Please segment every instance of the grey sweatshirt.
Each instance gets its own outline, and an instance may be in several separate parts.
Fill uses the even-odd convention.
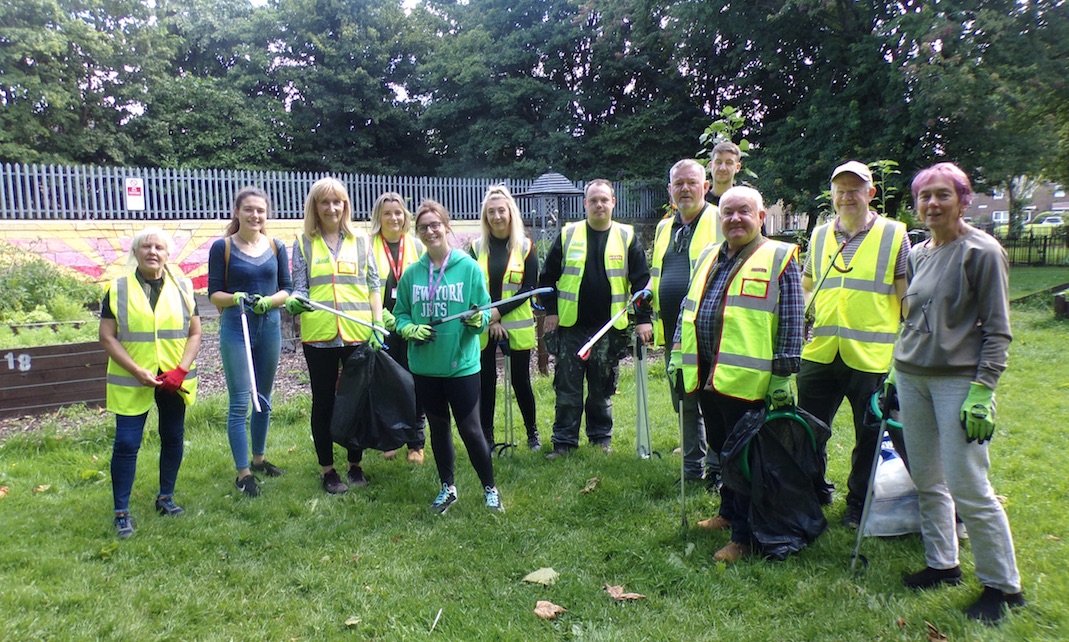
[[[935,248],[929,240],[912,248],[907,269],[908,288],[905,301],[909,311],[894,351],[895,368],[899,371],[919,375],[961,375],[994,389],[1007,363],[1008,347],[1012,339],[1009,318],[1008,287],[1008,261],[1004,250],[992,236],[970,227],[966,233],[949,243]]]

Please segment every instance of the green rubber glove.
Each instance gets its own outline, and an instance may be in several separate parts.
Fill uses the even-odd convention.
[[[254,313],[261,315],[266,313],[272,309],[272,298],[256,294],[258,295],[252,295],[253,304],[252,305]]]
[[[372,350],[377,351],[382,350],[384,346],[382,338],[384,335],[381,334],[381,329],[377,326],[372,329],[371,335],[367,341],[368,345]]]
[[[968,444],[976,440],[980,445],[992,439],[995,428],[995,405],[994,390],[978,382],[971,382],[969,392],[962,406],[960,416],[962,428],[966,431]]]
[[[233,294],[233,301],[235,306],[241,306],[250,300],[250,296],[244,292],[237,292]]]
[[[432,326],[425,324],[410,324],[402,329],[401,333],[403,338],[409,341],[421,344],[433,341],[436,333]]]
[[[382,313],[382,322],[385,329],[392,332],[396,327],[396,319],[394,315],[387,309],[383,308]]]
[[[783,376],[772,375],[770,381],[767,396],[768,405],[770,410],[774,410],[795,405],[794,382],[794,374],[785,377]]]
[[[677,372],[681,370],[683,360],[681,348],[671,350],[669,362],[667,366],[667,374],[670,380],[674,378]]]
[[[289,296],[284,303],[286,309],[291,315],[296,316],[304,312],[312,311],[312,308],[302,301],[293,296]]]
[[[469,327],[477,330],[482,328],[485,321],[483,312],[479,310],[477,305],[472,305],[471,310],[475,313],[463,320],[463,324]]]
[[[895,411],[899,411],[899,406],[896,387],[895,383],[896,379],[896,374],[893,366],[888,373],[883,384],[879,399],[879,408],[883,417],[890,417],[889,413]]]

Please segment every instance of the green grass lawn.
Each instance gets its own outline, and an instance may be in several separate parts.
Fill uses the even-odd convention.
[[[681,532],[677,423],[666,395],[660,359],[652,359],[650,383],[654,447],[664,458],[639,461],[634,454],[634,373],[623,371],[616,404],[615,452],[607,456],[590,447],[556,463],[522,449],[511,458],[494,459],[506,512],[499,516],[484,509],[477,479],[458,440],[457,480],[460,501],[443,517],[427,511],[439,485],[432,458],[421,468],[368,453],[365,468],[373,484],[334,498],[322,493],[307,424],[308,399],[278,404],[267,455],[289,473],[264,482],[264,496],[251,500],[238,497],[224,428],[225,400],[218,397],[199,402],[188,417],[186,454],[176,498],[188,511],[176,520],[151,513],[157,485],[158,437],[148,432],[131,503],[138,533],[120,544],[113,536],[109,469],[113,417],[103,412],[71,409],[84,423],[76,434],[53,431],[15,437],[0,446],[0,484],[10,490],[0,502],[0,580],[3,592],[0,640],[60,639],[189,640],[445,639],[450,640],[926,640],[928,621],[951,640],[1063,640],[1069,638],[1069,603],[1065,455],[1069,448],[1069,373],[1063,365],[1068,323],[1053,320],[1048,311],[1015,310],[1011,365],[999,390],[1000,426],[991,448],[993,484],[1006,501],[1029,605],[994,630],[966,620],[960,611],[980,592],[968,542],[961,558],[967,581],[959,587],[916,593],[901,587],[900,574],[923,567],[922,544],[917,536],[863,542],[871,566],[856,576],[848,570],[855,532],[838,525],[843,496],[826,510],[831,527],[814,545],[784,563],[750,558],[731,566],[715,564],[710,555],[726,542],[726,534],[698,531],[692,525],[717,507],[702,485],[687,485],[686,512],[692,528]],[[849,410],[842,411],[830,447],[830,477],[843,487],[851,436]],[[548,378],[536,381],[542,437],[548,442],[553,400]],[[553,567],[561,577],[552,588],[522,583],[521,578],[540,567]],[[537,600],[548,600],[569,609],[554,622],[533,615]],[[602,587],[607,583],[649,596],[636,602],[613,602]],[[579,492],[593,476],[601,479],[593,493]]]
[[[1011,268],[1010,272],[1009,287],[1011,300],[1064,284],[1069,284],[1069,267],[1033,267],[1020,266]]]

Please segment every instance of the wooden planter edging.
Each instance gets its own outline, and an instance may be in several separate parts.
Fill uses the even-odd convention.
[[[103,406],[105,401],[107,356],[98,342],[11,349],[0,353],[0,416],[8,417],[42,413],[73,404],[84,403],[95,406]]]

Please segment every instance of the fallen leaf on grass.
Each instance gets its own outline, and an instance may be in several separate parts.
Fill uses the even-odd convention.
[[[567,612],[567,609],[548,601],[540,600],[536,602],[536,607],[533,611],[539,618],[552,620],[556,618],[559,613]]]
[[[903,629],[907,626],[907,621],[903,618],[902,617],[898,617],[895,621],[896,624],[899,629]]]
[[[931,623],[926,621],[925,624],[927,628],[927,638],[929,642],[946,642],[949,638],[940,632],[936,626]]]
[[[40,493],[48,491],[52,486],[49,484],[43,484],[35,487],[32,490],[33,493]]]
[[[101,480],[105,478],[106,476],[102,471],[93,469],[83,469],[79,474],[80,479],[83,481]]]
[[[292,454],[297,448],[297,446],[296,445],[292,445],[287,451],[288,454]]]
[[[357,616],[351,616],[345,620],[345,625],[350,628],[358,626],[361,622],[361,618]]]
[[[1057,536],[1053,535],[1047,535],[1047,537],[1046,537],[1049,541],[1053,541],[1057,542],[1062,541],[1060,540],[1062,539]],[[5,490],[7,489],[2,489]]]
[[[0,499],[2,499],[7,496],[10,491],[8,487],[4,486],[0,486]]]
[[[604,588],[614,600],[620,601],[631,600],[645,599],[648,597],[639,593],[624,592],[623,586],[611,586],[607,584],[603,586]]]
[[[523,579],[524,582],[537,583],[547,586],[553,586],[556,582],[560,574],[550,567],[544,567],[528,574]]]
[[[586,485],[580,492],[584,494],[588,494],[594,490],[600,482],[600,478],[594,477],[595,478],[588,479]]]

